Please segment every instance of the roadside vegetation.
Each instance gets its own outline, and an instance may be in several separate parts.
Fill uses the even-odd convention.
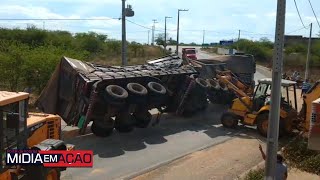
[[[318,151],[309,150],[307,147],[308,145],[308,139],[300,136],[297,136],[295,139],[290,142],[282,149],[282,153],[284,157],[285,161],[289,168],[294,168],[310,173],[318,175],[320,175],[320,152]],[[264,169],[256,169],[248,172],[244,178],[244,180],[262,180],[264,177]]]
[[[250,170],[243,179],[244,180],[263,180],[264,178],[264,169],[260,168],[261,169]]]
[[[315,151],[307,149],[308,143],[308,142],[307,138],[299,137],[292,141],[284,148],[283,153],[287,163],[290,167],[294,167],[303,171],[304,171],[315,174],[320,175],[320,152]]]
[[[59,62],[62,56],[65,56],[81,60],[86,61],[109,65],[121,65],[121,41],[117,40],[109,39],[107,35],[98,34],[93,32],[72,34],[66,31],[51,31],[41,30],[31,26],[25,30],[19,29],[0,29],[0,72],[2,72],[0,79],[0,90],[20,91],[27,87],[32,88],[34,92],[39,93],[45,85],[49,79],[56,66]],[[145,45],[135,42],[128,42],[128,64],[143,64],[147,59],[151,59],[156,57],[163,56],[165,52],[161,48]]]

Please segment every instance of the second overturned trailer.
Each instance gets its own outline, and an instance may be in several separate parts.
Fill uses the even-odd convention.
[[[91,129],[95,135],[104,137],[110,135],[114,129],[120,132],[130,132],[135,127],[146,128],[149,124],[152,117],[148,110],[156,108],[161,112],[172,112],[183,115],[190,115],[205,109],[208,104],[207,95],[218,82],[212,83],[213,77],[203,76],[191,65],[183,65],[183,61],[178,56],[167,56],[151,61],[144,65],[139,65],[122,67],[118,66],[103,66],[66,57],[63,57],[36,103],[36,106],[45,113],[59,114],[65,120],[68,125],[77,125],[80,129],[80,133],[84,134],[87,126],[92,120],[93,122]]]

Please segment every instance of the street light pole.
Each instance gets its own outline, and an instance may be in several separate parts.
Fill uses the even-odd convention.
[[[274,180],[276,172],[276,158],[278,147],[279,124],[280,114],[280,109],[281,87],[281,78],[283,62],[283,54],[284,38],[285,20],[286,0],[278,0],[277,5],[277,11],[275,37],[274,49],[273,58],[272,81],[271,90],[271,101],[269,117],[268,122],[269,120],[268,131],[267,146],[265,180]]]
[[[178,52],[179,48],[178,50],[179,46],[179,21],[180,11],[189,11],[186,9],[178,9],[178,13],[177,28],[177,40],[176,44],[177,42],[176,47],[176,53],[178,56]]]
[[[155,19],[151,20],[153,21],[152,32],[152,47],[154,44],[154,34],[155,28],[155,24],[157,20]]]
[[[127,65],[127,59],[126,54],[127,56],[126,38],[126,26],[125,21],[126,15],[125,4],[125,0],[122,0],[122,65],[125,66]]]
[[[312,32],[312,22],[310,25],[310,32],[308,45],[307,58],[306,65],[305,76],[305,80],[306,82],[309,76],[309,69],[310,53],[311,46]]]
[[[166,31],[166,22],[168,18],[173,18],[171,17],[165,16],[165,28],[164,41],[164,49],[166,50],[167,43],[166,36],[167,32]]]

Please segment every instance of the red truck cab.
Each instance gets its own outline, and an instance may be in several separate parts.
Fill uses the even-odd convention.
[[[193,60],[197,60],[196,53],[196,49],[194,48],[182,48],[182,59],[184,59],[184,60],[188,58],[189,59]]]

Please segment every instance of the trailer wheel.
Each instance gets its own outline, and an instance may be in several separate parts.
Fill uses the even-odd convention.
[[[136,126],[139,128],[144,128],[148,127],[149,124],[152,118],[152,115],[148,112],[150,111],[144,111],[140,112],[137,112],[133,113],[133,116],[136,121]]]
[[[114,98],[117,99],[124,99],[128,97],[128,93],[125,89],[120,86],[116,85],[110,85],[106,87],[106,91],[108,94],[109,95]]]
[[[216,81],[212,79],[207,79],[206,81],[209,87],[215,89],[215,90],[219,90],[220,88],[219,83]]]
[[[146,88],[140,84],[138,83],[128,83],[127,86],[127,88],[131,93],[142,96],[146,95],[148,92]]]
[[[131,114],[130,114],[126,112],[123,112],[121,113],[116,116],[115,123],[115,128],[118,132],[123,133],[127,133],[133,131],[134,127],[134,124],[132,119]]]
[[[166,94],[166,88],[162,85],[158,83],[154,82],[149,82],[147,85],[150,90],[151,91],[158,94],[162,94],[162,95]]]
[[[105,120],[94,120],[92,126],[91,125],[91,130],[93,133],[95,135],[99,137],[106,137],[111,135],[113,131],[113,125],[114,123],[112,119],[111,118],[107,121],[109,122],[105,122]]]
[[[229,112],[225,112],[221,117],[221,122],[224,127],[231,128],[236,128],[238,124],[238,120],[236,115],[233,113]]]
[[[195,79],[199,77],[198,76],[197,74],[193,74],[189,76],[191,79]]]
[[[200,78],[196,78],[195,80],[197,84],[201,86],[203,88],[207,88],[208,86],[208,84],[204,79]]]

